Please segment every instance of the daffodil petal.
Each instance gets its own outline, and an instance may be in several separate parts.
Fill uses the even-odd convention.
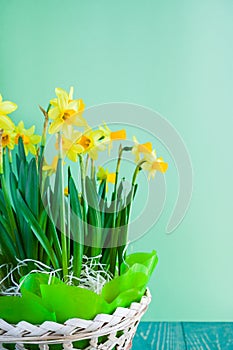
[[[4,115],[9,114],[16,110],[18,106],[14,103],[9,101],[5,101],[0,103],[0,115]]]
[[[74,90],[73,86],[70,87],[69,96],[69,100],[73,100],[73,94]]]
[[[69,102],[67,106],[68,111],[69,110],[72,110],[76,112],[79,112],[79,104],[77,100],[72,100],[74,101]]]
[[[53,98],[55,99],[50,100],[50,104],[53,106],[57,107],[58,103],[58,102],[57,98]]]
[[[89,152],[88,152],[91,159],[96,160],[98,159],[98,150],[97,152],[96,148],[91,149]]]
[[[58,132],[62,127],[63,125],[63,121],[60,119],[58,119],[53,122],[51,124],[48,131],[50,133],[48,134],[53,134]]]
[[[25,133],[25,135],[30,136],[32,136],[34,134],[35,130],[35,125],[34,125],[28,129]]]
[[[51,166],[47,165],[43,165],[42,170],[45,171],[51,170]]]
[[[53,107],[55,108],[51,108],[48,113],[48,117],[53,120],[54,120],[60,117],[61,114],[59,108],[57,107]]]
[[[30,139],[32,140],[30,141],[34,144],[36,144],[40,143],[41,139],[41,136],[39,135],[32,135]]]
[[[138,146],[138,151],[141,153],[152,152],[152,143],[150,142],[146,142],[148,143],[140,144]]]
[[[24,122],[22,121],[21,120],[18,124],[17,128],[20,134],[21,133],[22,133],[24,129]]]
[[[92,136],[95,141],[97,141],[104,136],[103,132],[100,130],[96,130],[92,132]]]
[[[68,151],[66,154],[66,155],[71,161],[76,162],[77,162],[77,153],[72,151]]]
[[[34,155],[36,155],[36,148],[33,144],[29,144],[27,145],[26,145],[28,149],[30,152],[31,153]]]
[[[73,151],[74,151],[78,154],[82,153],[84,150],[84,148],[80,145],[77,144],[72,146]]]
[[[74,115],[69,118],[70,119],[70,123],[76,126],[83,127],[87,127],[87,125],[88,125],[86,120],[81,115],[77,114]]]
[[[168,167],[168,164],[162,161],[157,161],[153,163],[152,168],[153,170],[157,170],[163,173],[165,173]]]
[[[14,124],[11,119],[8,116],[2,115],[0,117],[0,129],[9,130],[13,130],[15,126],[14,125]]]
[[[109,173],[107,176],[107,181],[111,183],[115,184],[116,178],[116,173]]]
[[[69,97],[66,91],[61,88],[56,88],[55,91],[58,98],[58,109],[59,107],[60,111],[64,111],[66,108],[68,103]]]
[[[81,112],[84,111],[85,107],[85,105],[82,99],[80,99],[78,100],[79,104],[78,110]]]

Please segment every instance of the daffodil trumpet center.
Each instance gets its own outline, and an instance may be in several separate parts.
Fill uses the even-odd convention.
[[[152,169],[155,170],[162,171],[160,172],[165,173],[167,169],[167,163],[156,161],[152,164]]]
[[[110,139],[113,140],[122,140],[126,139],[126,132],[123,128],[122,130],[114,131],[110,133]]]
[[[148,142],[147,143],[141,144],[138,145],[138,151],[141,153],[148,153],[152,152],[152,143]]]
[[[61,118],[63,121],[66,121],[76,112],[72,110],[67,110],[65,111],[64,112],[64,113]]]
[[[8,133],[3,133],[2,138],[2,146],[3,148],[7,146],[8,144],[9,146],[10,141],[10,137]]]
[[[77,143],[82,146],[83,146],[83,147],[85,150],[91,147],[92,143],[92,140],[88,137],[84,135],[82,135],[82,136]]]
[[[19,134],[17,136],[16,134],[15,140],[15,144],[18,144],[19,138],[21,137],[23,141],[24,144],[26,145],[30,143],[30,140],[28,136],[27,135]]]

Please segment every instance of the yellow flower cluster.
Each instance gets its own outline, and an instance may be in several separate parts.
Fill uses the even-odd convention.
[[[48,112],[48,116],[51,122],[48,130],[50,134],[54,134],[61,133],[62,139],[62,148],[64,155],[68,157],[72,161],[76,162],[79,155],[84,154],[82,155],[88,154],[92,160],[97,160],[99,152],[105,150],[107,144],[109,147],[109,151],[112,147],[112,141],[122,139],[120,140],[126,139],[126,134],[125,130],[114,131],[114,132],[109,129],[106,124],[102,126],[97,130],[93,130],[88,124],[82,114],[84,110],[85,106],[82,99],[73,99],[73,87],[71,87],[69,93],[60,88],[55,88],[56,97],[50,101],[50,108]],[[74,127],[84,128],[82,132],[78,130],[74,129]],[[58,141],[56,145],[57,150],[59,148]]]
[[[13,121],[7,115],[11,113],[17,109],[17,105],[15,103],[8,101],[3,101],[1,94],[0,97],[0,127],[3,131],[2,138],[2,148],[7,148],[12,151],[18,143],[19,138],[21,137],[24,145],[26,156],[29,152],[35,155],[37,150],[36,145],[40,143],[41,139],[41,136],[35,134],[35,126],[33,126],[29,129],[25,129],[23,121],[20,121],[16,127]]]
[[[69,93],[60,88],[55,88],[56,97],[50,101],[48,112],[43,111],[49,122],[48,133],[57,135],[56,149],[62,150],[62,158],[66,156],[71,160],[75,162],[78,160],[78,156],[87,154],[94,162],[98,157],[98,153],[105,150],[107,146],[110,154],[113,141],[126,139],[126,130],[121,130],[113,131],[104,123],[97,130],[93,130],[82,115],[85,108],[83,99],[73,99],[73,87],[71,87]],[[22,138],[26,155],[30,152],[35,156],[37,152],[37,146],[41,141],[41,136],[35,134],[35,125],[28,129],[25,128],[23,121],[20,121],[17,126],[13,122],[8,115],[17,109],[17,105],[9,101],[3,101],[0,94],[0,130],[2,130],[1,143],[2,147],[11,150],[17,145],[20,137]],[[165,172],[168,166],[161,157],[158,158],[150,142],[140,144],[134,136],[134,145],[132,148],[132,153],[135,157],[135,161],[140,167],[148,172],[150,179],[155,176],[156,171]],[[110,182],[115,183],[115,174],[109,172],[100,167],[97,176],[98,181],[106,180],[106,183]],[[43,169],[49,175],[55,172],[58,164],[58,156],[55,157],[51,165],[44,163]],[[82,131],[75,129],[75,127],[82,128]]]
[[[141,164],[141,168],[147,171],[148,171],[148,175],[149,179],[154,178],[157,171],[159,171],[163,173],[165,173],[168,167],[168,164],[164,162],[163,158],[161,157],[157,158],[156,151],[152,149],[152,144],[149,142],[143,144],[139,144],[139,143],[136,138],[136,137],[133,138],[134,142],[134,145],[132,149],[132,152],[135,156],[135,160],[136,162]]]

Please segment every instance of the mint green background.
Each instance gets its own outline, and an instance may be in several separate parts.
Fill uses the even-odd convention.
[[[233,187],[232,144],[233,56],[232,44],[233,28],[233,2],[229,0],[169,0],[126,0],[111,1],[105,0],[86,1],[72,0],[65,1],[51,0],[0,0],[0,88],[3,96],[16,102],[21,107],[15,114],[15,122],[24,117],[28,125],[34,123],[39,127],[42,120],[37,104],[44,106],[53,95],[54,87],[59,86],[66,88],[73,84],[88,106],[115,101],[131,102],[149,107],[159,112],[170,121],[182,136],[191,155],[194,171],[194,185],[192,201],[188,212],[182,223],[172,235],[166,236],[165,229],[176,197],[177,177],[174,164],[170,161],[170,168],[166,176],[168,188],[167,205],[155,229],[132,246],[131,250],[146,250],[157,249],[160,261],[150,285],[153,301],[145,319],[152,320],[233,320],[233,254],[232,209]]]

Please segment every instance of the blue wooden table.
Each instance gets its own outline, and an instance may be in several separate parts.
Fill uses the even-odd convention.
[[[137,332],[134,338],[132,350],[216,350],[233,350],[233,323],[216,322],[212,323],[186,322],[143,322],[139,324]]]

